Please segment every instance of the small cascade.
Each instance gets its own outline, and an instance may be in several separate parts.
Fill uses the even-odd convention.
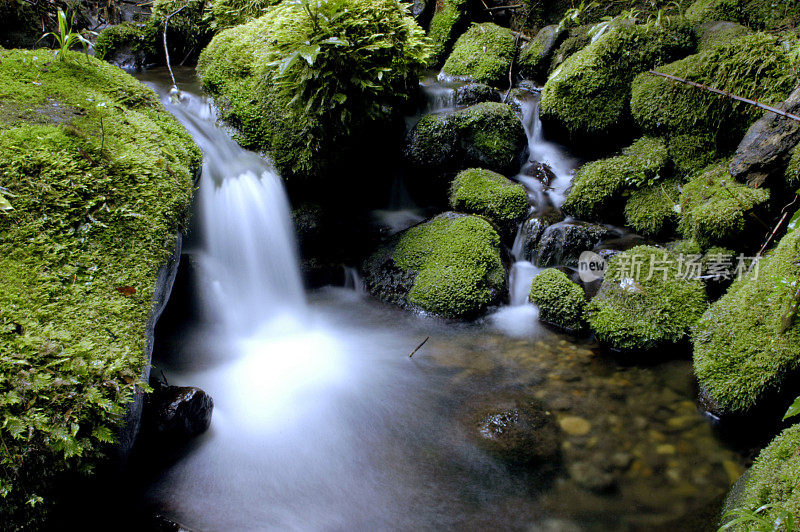
[[[455,87],[447,84],[443,84],[437,81],[436,78],[427,78],[420,83],[420,90],[424,98],[425,104],[423,110],[423,115],[427,114],[445,112],[451,110],[455,107]]]
[[[345,279],[343,288],[354,291],[357,295],[366,295],[367,293],[366,286],[357,269],[350,266],[345,266],[344,271]]]
[[[210,313],[233,330],[251,332],[278,315],[302,312],[305,305],[305,297],[298,265],[295,237],[290,215],[290,210],[280,177],[268,163],[256,154],[243,149],[222,129],[216,125],[214,111],[206,99],[184,92],[179,102],[166,103],[167,107],[187,128],[203,152],[203,177],[200,184],[199,199],[203,247],[200,257],[201,265],[206,277]]]

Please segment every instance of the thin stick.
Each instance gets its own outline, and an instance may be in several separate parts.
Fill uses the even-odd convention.
[[[171,77],[173,83],[173,87],[177,88],[177,86],[170,62],[170,58],[168,50],[167,41],[167,31],[169,19],[173,16],[179,13],[188,6],[188,3],[176,11],[166,16],[164,20],[163,43],[164,50],[166,59],[166,64]]]
[[[409,354],[409,358],[413,357],[413,356],[418,350],[424,346],[426,342],[430,339],[430,336],[428,336]]]
[[[647,71],[651,74],[659,76],[675,81],[683,83],[715,93],[735,100],[750,104],[765,110],[793,120],[800,122],[800,116],[798,116],[753,100],[732,94],[726,91],[721,90],[671,75],[652,70]]]
[[[795,197],[787,206],[783,208],[784,213],[771,233],[758,253],[756,257],[760,257],[763,253],[776,234],[782,224],[786,218],[789,214],[789,211],[787,209],[797,201],[798,197],[796,194]]]
[[[484,10],[490,12],[494,11],[509,10],[513,10],[518,9],[525,6],[521,5],[523,4],[518,4],[516,5],[503,6],[489,7],[484,7]],[[484,5],[486,5],[485,2]]]

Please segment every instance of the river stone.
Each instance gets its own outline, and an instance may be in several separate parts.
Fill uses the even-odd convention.
[[[499,396],[485,399],[470,410],[466,421],[468,432],[481,448],[507,463],[517,465],[528,465],[552,460],[558,455],[560,447],[559,430],[550,413],[536,400],[522,393],[506,393]]]
[[[559,419],[559,425],[564,432],[572,436],[582,436],[588,434],[591,429],[591,424],[586,420],[582,418],[574,416],[567,416]]]
[[[565,219],[564,215],[560,210],[551,207],[539,212],[533,214],[523,222],[519,235],[519,241],[518,260],[526,260],[530,262],[534,262],[540,239],[548,227]]]
[[[568,471],[571,479],[580,486],[586,489],[597,492],[605,492],[609,491],[615,487],[615,480],[612,474],[597,464],[586,462],[577,462],[568,466]]]
[[[752,125],[739,145],[730,163],[729,172],[737,180],[753,187],[759,187],[771,176],[782,173],[791,157],[791,151],[800,141],[800,122],[766,111],[763,116]],[[790,95],[785,102],[776,107],[793,114],[800,113],[800,85]]]
[[[485,84],[477,83],[469,83],[454,90],[454,102],[457,107],[466,107],[477,104],[487,102],[501,102],[500,92]]]
[[[549,164],[536,161],[530,161],[532,162],[523,169],[524,175],[534,178],[541,182],[545,187],[549,187],[552,182],[556,179],[556,175]]]
[[[168,443],[180,443],[205,432],[210,426],[214,403],[210,395],[198,387],[183,387],[164,385],[157,385],[153,393],[147,398],[146,417],[146,425],[150,432]]]
[[[582,252],[591,250],[605,238],[612,235],[612,231],[601,225],[587,222],[575,221],[568,221],[551,225],[544,231],[539,242],[537,252],[537,265],[541,267],[560,265],[575,266],[579,257]]]

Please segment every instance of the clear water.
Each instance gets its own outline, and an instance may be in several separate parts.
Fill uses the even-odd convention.
[[[682,360],[633,366],[619,363],[598,352],[592,343],[559,335],[537,324],[535,308],[525,302],[523,287],[536,269],[518,262],[513,271],[512,305],[476,324],[452,324],[387,307],[354,290],[332,288],[298,296],[290,269],[294,243],[284,224],[272,218],[254,224],[240,219],[252,208],[280,217],[287,205],[263,163],[255,160],[252,168],[227,167],[227,161],[251,158],[251,154],[226,153],[220,161],[208,150],[206,168],[220,167],[222,179],[203,177],[199,213],[205,233],[195,244],[208,261],[224,263],[201,276],[194,289],[219,310],[207,319],[157,331],[156,363],[173,384],[201,386],[215,398],[215,409],[211,429],[143,488],[141,504],[199,530],[403,530],[464,529],[587,530],[699,530],[695,516],[718,507],[719,499],[742,468],[742,458],[721,443],[696,407],[690,363]],[[586,434],[563,433],[560,460],[550,468],[523,470],[510,468],[481,449],[467,420],[477,404],[510,390],[527,394],[544,404],[560,423],[579,417],[591,427]],[[588,489],[579,472],[589,466],[610,474],[614,486],[601,493]],[[229,179],[246,186],[252,198],[235,214],[224,188]],[[210,116],[195,115],[196,127],[210,137],[220,133]],[[163,93],[166,89],[157,71],[145,74]],[[265,268],[250,269],[250,253],[265,261]],[[236,270],[258,277],[243,284]],[[233,242],[245,237],[264,243],[251,250],[251,242]],[[411,358],[408,354],[427,337],[431,339]]]

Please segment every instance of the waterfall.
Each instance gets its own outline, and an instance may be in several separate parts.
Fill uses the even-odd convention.
[[[243,332],[252,332],[280,314],[295,314],[302,311],[305,305],[305,297],[299,272],[295,238],[290,216],[290,207],[280,178],[268,162],[256,154],[243,149],[221,128],[217,126],[215,113],[207,100],[184,92],[179,102],[168,103],[168,108],[187,128],[203,153],[203,177],[200,184],[199,200],[203,247],[200,257],[203,272],[208,311],[231,329]]]

